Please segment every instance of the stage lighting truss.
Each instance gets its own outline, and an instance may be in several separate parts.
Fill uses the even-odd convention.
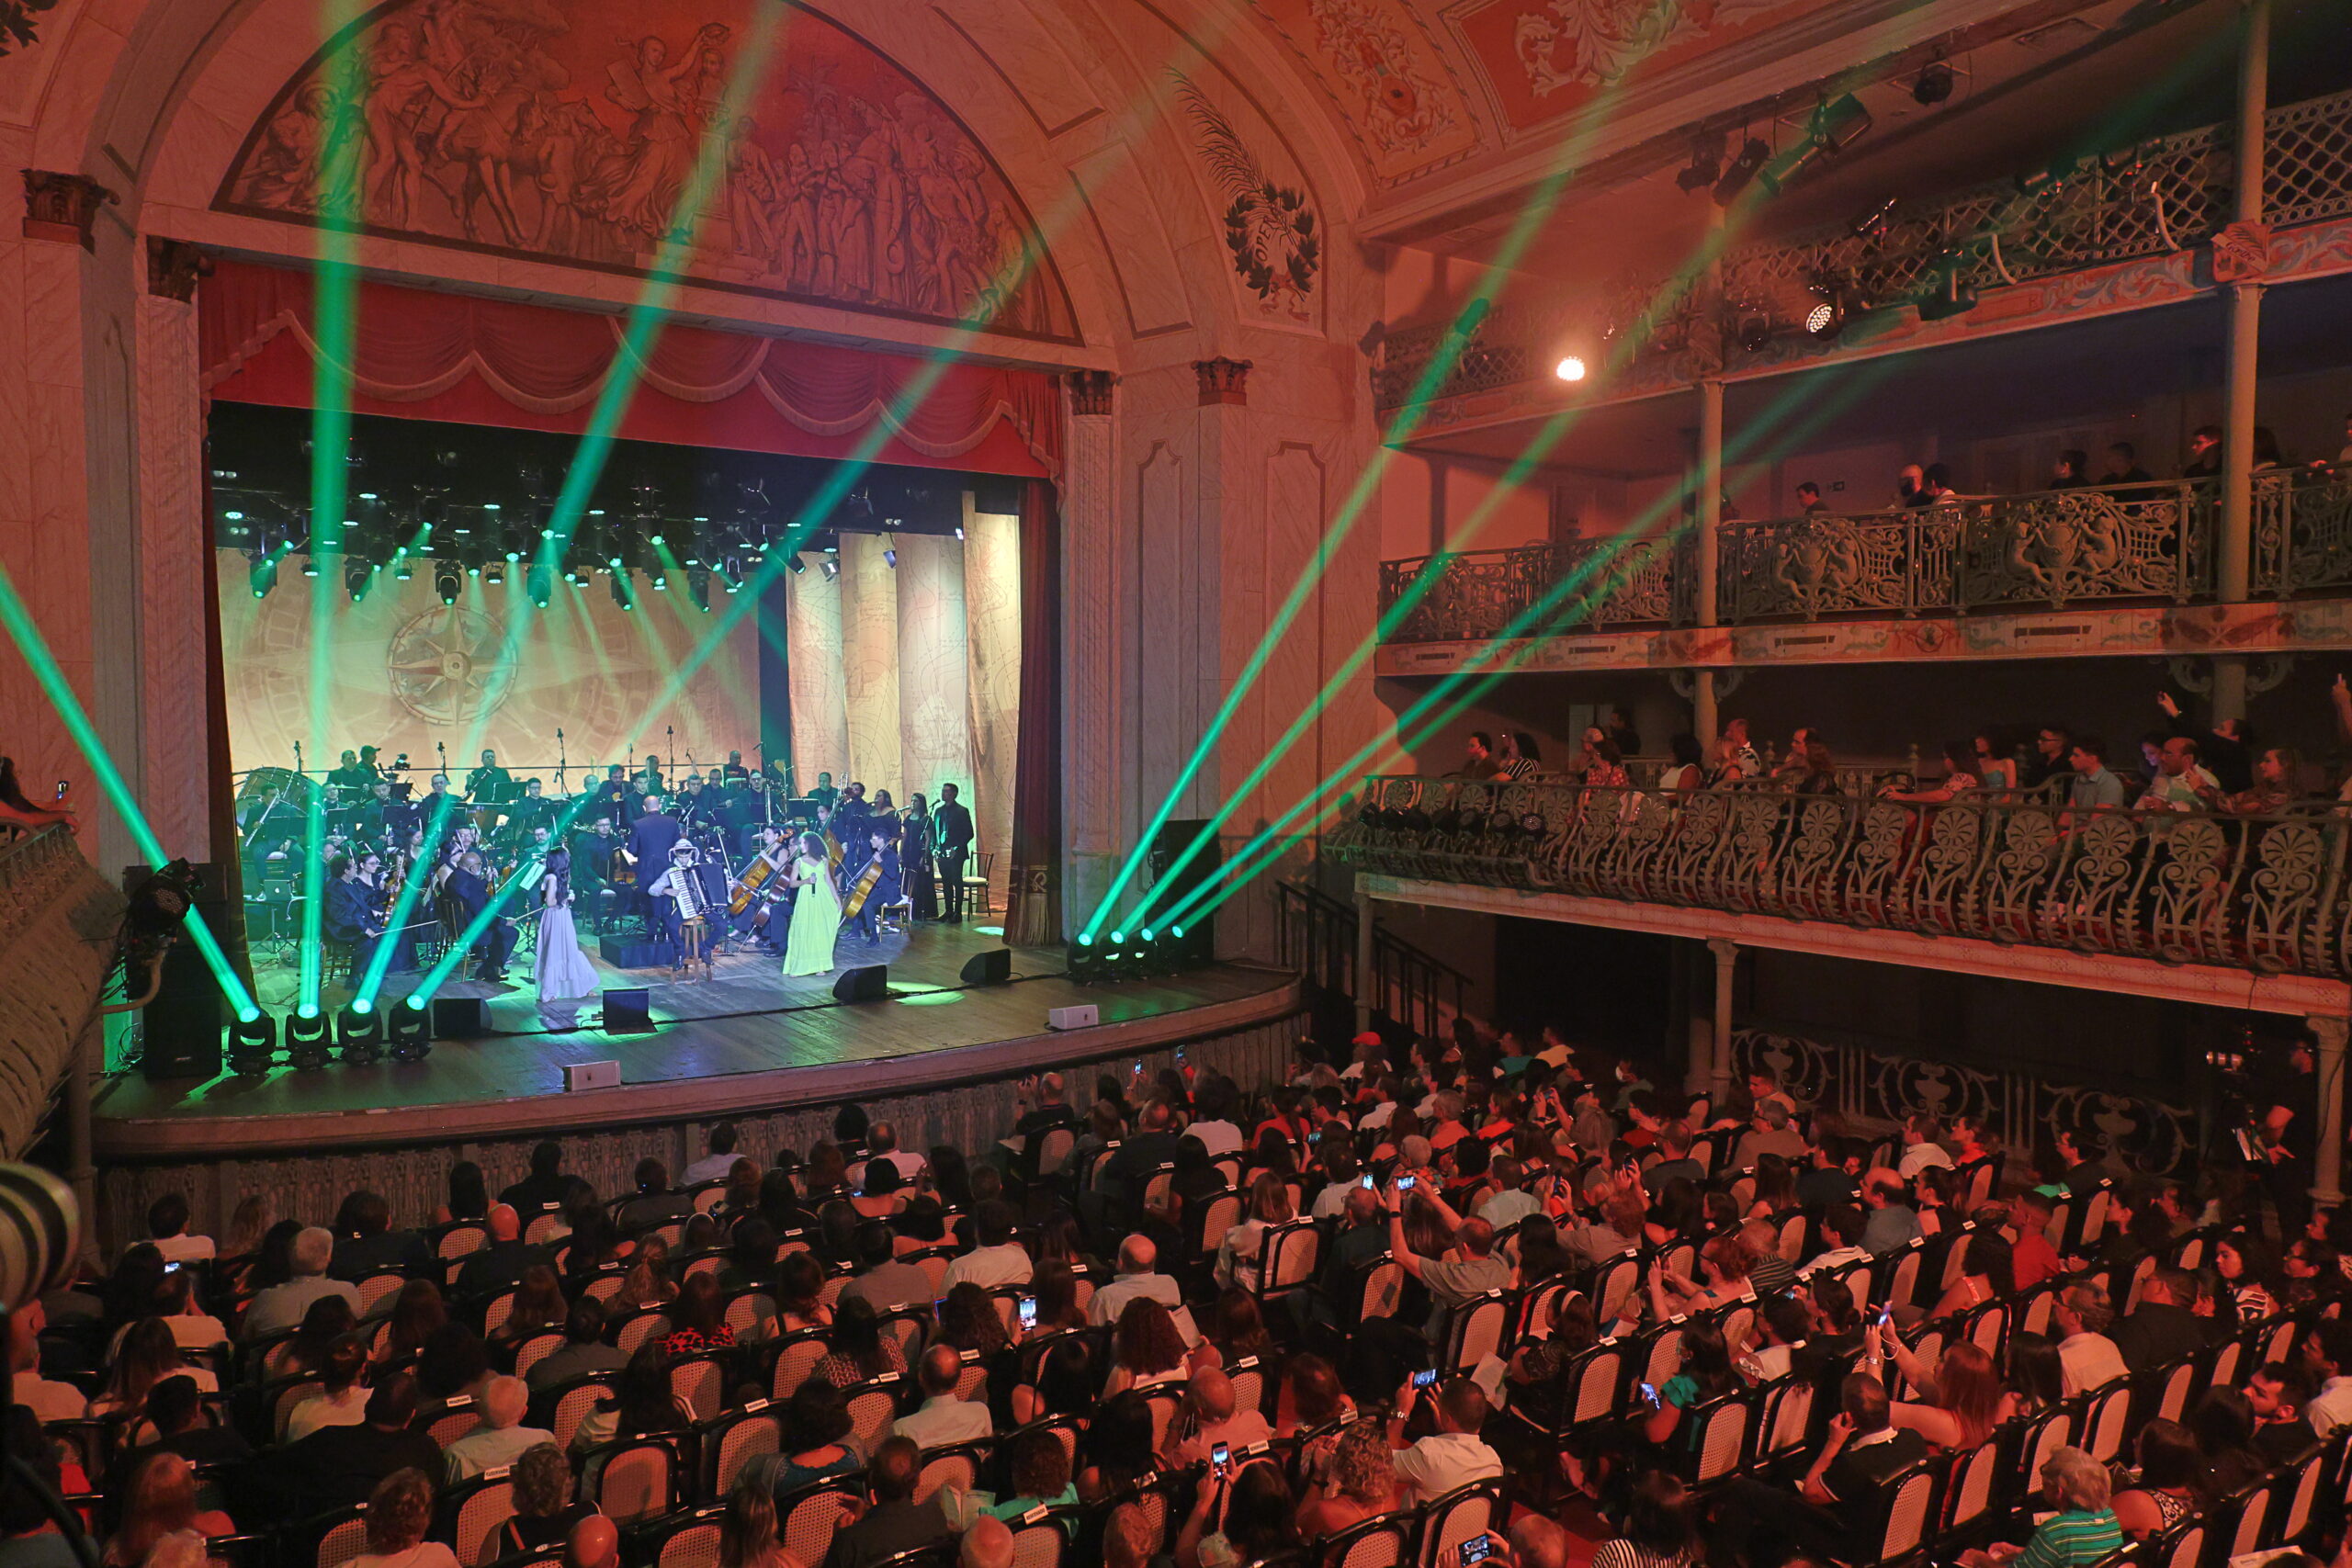
[[[1738,155],[1724,171],[1714,186],[1713,196],[1717,206],[1729,206],[1771,159],[1771,148],[1765,141],[1751,136],[1745,139]]]

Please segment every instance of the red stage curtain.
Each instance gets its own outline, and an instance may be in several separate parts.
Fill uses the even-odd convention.
[[[1063,844],[1061,803],[1060,644],[1061,612],[1058,511],[1053,485],[1035,479],[1023,488],[1020,543],[1022,646],[1011,875],[1006,931],[1008,944],[1055,946],[1062,938],[1059,876]]]
[[[618,434],[626,438],[820,457],[850,457],[879,425],[888,431],[871,461],[1038,478],[1059,471],[1062,444],[1057,388],[1050,373],[952,363],[911,411],[896,412],[897,399],[928,367],[922,358],[673,324],[656,333]],[[355,412],[570,433],[583,430],[606,376],[625,350],[621,317],[366,282],[359,285],[353,405]],[[204,390],[214,398],[291,407],[311,407],[317,347],[311,273],[224,260],[200,288],[200,355]]]

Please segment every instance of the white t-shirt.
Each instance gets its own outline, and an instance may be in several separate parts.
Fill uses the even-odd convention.
[[[1442,1432],[1422,1438],[1393,1456],[1393,1468],[1399,1481],[1410,1489],[1416,1500],[1423,1503],[1474,1481],[1500,1478],[1503,1467],[1498,1452],[1472,1434]]]
[[[185,1235],[151,1239],[151,1243],[161,1254],[166,1262],[183,1262],[209,1260],[216,1256],[215,1243],[209,1236]]]
[[[356,1382],[340,1396],[321,1391],[299,1402],[289,1414],[284,1440],[289,1444],[324,1427],[362,1425],[370,1390],[363,1383]]]
[[[1240,1152],[1244,1146],[1244,1140],[1238,1127],[1227,1121],[1202,1121],[1192,1123],[1187,1130],[1187,1134],[1198,1138],[1212,1156]]]
[[[1028,1283],[1034,1278],[1034,1265],[1027,1252],[1015,1242],[994,1247],[980,1247],[950,1261],[943,1280],[947,1289],[965,1282],[989,1288]]]

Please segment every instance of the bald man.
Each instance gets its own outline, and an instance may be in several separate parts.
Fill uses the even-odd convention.
[[[959,1551],[960,1568],[1012,1568],[1014,1559],[1013,1533],[1004,1522],[984,1514],[963,1536]]]
[[[574,1526],[567,1539],[563,1557],[563,1568],[620,1568],[618,1529],[609,1517],[599,1514],[593,1514]]]
[[[1014,1156],[1016,1169],[1025,1178],[1033,1177],[1045,1137],[1057,1130],[1067,1130],[1074,1135],[1084,1130],[1084,1121],[1067,1104],[1065,1081],[1061,1074],[1049,1072],[1037,1078],[1022,1080],[1017,1089],[1017,1101],[1023,1111],[1011,1136],[1001,1141],[1001,1145]]]
[[[451,1485],[490,1470],[511,1466],[529,1447],[555,1441],[552,1432],[522,1425],[528,1404],[528,1387],[520,1377],[503,1376],[490,1378],[479,1400],[483,1425],[443,1449],[447,1480]]]
[[[1209,1460],[1219,1443],[1237,1453],[1253,1445],[1270,1440],[1274,1433],[1258,1407],[1239,1408],[1234,1382],[1221,1370],[1204,1369],[1194,1373],[1189,1382],[1186,1398],[1192,1433],[1175,1443],[1167,1455],[1169,1468],[1179,1469]]]
[[[1566,1568],[1567,1557],[1567,1536],[1562,1527],[1550,1518],[1537,1513],[1528,1512],[1510,1527],[1510,1542],[1515,1568]]]
[[[503,1202],[492,1206],[485,1218],[488,1244],[469,1257],[459,1272],[455,1290],[459,1296],[488,1297],[517,1285],[527,1269],[535,1264],[552,1260],[549,1248],[528,1245],[521,1240],[521,1222],[517,1210]]]
[[[1149,1237],[1139,1234],[1128,1235],[1120,1247],[1117,1277],[1095,1292],[1088,1305],[1089,1323],[1101,1326],[1114,1324],[1129,1301],[1147,1295],[1175,1311],[1182,1306],[1182,1294],[1177,1280],[1157,1271],[1157,1246]]]
[[[927,1450],[986,1440],[994,1436],[991,1415],[987,1404],[958,1398],[957,1388],[963,1370],[962,1357],[955,1348],[944,1344],[932,1347],[922,1358],[918,1376],[925,1403],[894,1423],[893,1432]]]

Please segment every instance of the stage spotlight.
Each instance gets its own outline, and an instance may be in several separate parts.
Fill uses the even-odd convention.
[[[382,1055],[387,1034],[386,1020],[365,1000],[355,1000],[353,1004],[336,1016],[334,1032],[338,1058],[345,1064],[374,1063]]]
[[[253,595],[256,599],[265,598],[276,585],[278,572],[278,560],[275,555],[263,555],[253,559],[249,570],[249,581]]]
[[[1685,194],[1714,186],[1722,176],[1724,138],[1719,134],[1712,138],[1702,136],[1693,140],[1690,164],[1677,174],[1676,180],[1679,186]]]
[[[452,564],[439,563],[435,568],[435,584],[436,592],[445,604],[453,604],[459,596],[462,585],[462,578],[458,569]]]
[[[1834,340],[1841,332],[1849,318],[1849,303],[1844,284],[1835,276],[1822,276],[1808,283],[1808,292],[1812,299],[1804,321],[1804,327],[1809,336],[1823,341]]]
[[[695,566],[689,568],[686,573],[686,594],[696,609],[707,614],[709,610],[710,571],[706,567]]]
[[[227,1061],[231,1071],[240,1077],[266,1073],[270,1069],[278,1043],[278,1024],[273,1016],[256,1010],[247,1016],[238,1018],[231,1026],[227,1045]]]
[[[285,1022],[285,1036],[289,1064],[298,1070],[311,1070],[325,1066],[330,1058],[330,1021],[313,1006],[306,1006]]]
[[[492,585],[502,584],[504,580],[504,570],[502,562],[492,559],[482,571],[482,577],[485,583]]]
[[[424,998],[413,995],[388,1010],[385,1019],[390,1053],[396,1061],[410,1062],[420,1060],[430,1054],[430,1021]]]
[[[369,584],[373,569],[362,563],[351,562],[345,567],[345,583],[350,598],[355,604],[363,599]]]
[[[1565,382],[1577,382],[1583,380],[1588,373],[1586,363],[1581,357],[1571,355],[1560,359],[1555,368],[1555,377]]]
[[[1771,148],[1761,139],[1750,137],[1745,141],[1737,156],[1714,185],[1713,200],[1720,206],[1728,206],[1755,177],[1771,158]]]
[[[786,563],[789,571],[795,575],[804,574],[808,565],[801,553],[795,551],[787,558]]]
[[[1839,153],[1871,128],[1872,121],[1870,110],[1850,94],[1822,104],[1813,114],[1804,140],[1787,154],[1761,171],[1758,177],[1769,192],[1775,195],[1823,159]]]
[[[821,570],[824,579],[829,581],[837,581],[840,568],[836,559],[829,558],[821,563]]]
[[[302,574],[307,578],[316,578],[319,574],[319,568],[317,553],[318,546],[314,543],[312,548],[312,552],[305,557],[302,568]]]
[[[551,568],[535,565],[527,569],[526,581],[529,597],[537,607],[543,609],[548,606],[552,592],[553,572]]]
[[[1922,69],[1911,90],[1915,101],[1923,107],[1933,107],[1949,99],[1954,88],[1955,79],[1952,68],[1945,62],[1937,59]]]
[[[1735,319],[1733,335],[1743,350],[1750,354],[1760,353],[1769,345],[1773,335],[1773,326],[1770,316],[1760,309],[1748,307],[1740,310]]]
[[[1934,263],[1925,276],[1926,290],[1916,299],[1919,316],[1923,321],[1939,321],[1961,315],[1975,308],[1979,300],[1975,286],[1965,276],[1963,260],[1957,253],[1947,253]]]
[[[629,570],[616,560],[611,564],[608,584],[615,604],[625,610],[634,608]]]
[[[393,566],[393,576],[396,581],[405,581],[413,580],[413,563],[407,558],[406,553],[404,549],[397,554]]]
[[[666,572],[657,571],[650,574],[650,586],[654,592],[666,592],[667,586]]]

